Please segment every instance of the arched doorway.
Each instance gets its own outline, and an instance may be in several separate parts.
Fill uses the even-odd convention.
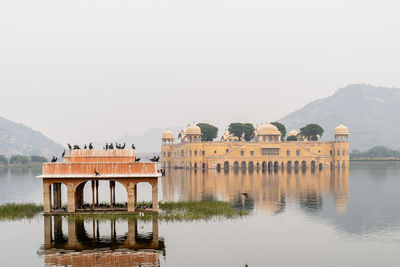
[[[299,168],[299,161],[295,161],[294,164],[294,168],[297,169]]]
[[[234,163],[234,168],[237,169],[239,168],[239,164],[236,160]]]
[[[217,171],[220,171],[221,169],[221,164],[217,164]]]
[[[268,162],[264,161],[262,163],[262,168],[263,170],[267,169],[267,163]]]
[[[273,165],[272,161],[269,161],[268,164],[268,169],[271,170],[273,166]]]
[[[315,169],[316,165],[315,161],[313,161],[315,160],[311,161],[311,167],[310,165],[311,169]]]
[[[241,167],[242,169],[246,169],[246,162],[244,161],[241,162]]]
[[[302,161],[301,165],[302,169],[303,169],[307,168],[307,164],[306,161]]]
[[[224,169],[229,169],[229,163],[230,162],[226,161],[224,163]]]
[[[278,169],[279,167],[279,163],[280,162],[276,161],[274,163],[274,169]]]
[[[323,166],[323,164],[321,163],[319,163],[319,170],[322,170]]]
[[[292,161],[288,161],[286,165],[287,165],[287,169],[290,170],[292,169]]]
[[[53,183],[49,185],[50,195],[50,208],[51,212],[63,212],[67,211],[65,206],[67,203],[67,188],[65,184],[61,183]]]
[[[249,170],[253,170],[254,169],[254,165],[253,161],[250,161],[248,164],[248,168]]]

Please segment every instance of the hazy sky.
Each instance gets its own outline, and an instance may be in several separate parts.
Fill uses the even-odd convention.
[[[276,120],[315,99],[331,95],[337,89],[351,83],[367,83],[379,86],[400,87],[400,5],[398,1],[304,0],[247,0],[155,1],[147,0],[113,1],[2,0],[0,6],[0,116],[32,127],[60,143],[112,139],[125,134],[141,134],[149,128],[183,126],[190,122],[210,122],[224,129],[232,121],[254,122]]]

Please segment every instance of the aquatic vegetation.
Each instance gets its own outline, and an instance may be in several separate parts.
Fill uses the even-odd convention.
[[[12,220],[25,219],[25,218],[29,219],[34,217],[38,214],[42,212],[43,212],[43,207],[44,206],[31,203],[5,203],[7,204],[0,205],[0,220]]]
[[[152,205],[150,202],[141,202],[137,203],[137,207],[139,207],[140,211],[133,213],[89,213],[63,214],[63,216],[67,216],[68,219],[101,220],[106,220],[115,219],[115,220],[135,218],[143,220],[149,220],[158,219],[162,221],[183,221],[206,220],[211,220],[215,219],[219,220],[239,218],[248,215],[248,211],[239,210],[233,207],[229,202],[213,201],[201,201],[197,202],[159,202],[159,213],[154,213],[146,211],[146,209],[150,209]],[[27,218],[32,218],[43,211],[43,206],[30,203],[24,203],[20,204],[14,203],[8,203],[0,206],[0,220],[15,220]]]

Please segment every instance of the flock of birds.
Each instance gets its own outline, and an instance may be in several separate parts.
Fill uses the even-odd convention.
[[[123,144],[115,143],[115,149],[113,143],[108,144],[107,142],[103,149],[106,150],[121,149],[119,150],[125,149],[126,145],[126,143]],[[78,145],[72,145],[68,143],[67,145],[68,145],[69,150],[81,150],[80,146]],[[92,142],[90,142],[89,145],[84,145],[83,149],[87,149],[91,150],[94,149]],[[160,157],[158,156],[153,156],[153,158],[148,159],[152,162],[159,162]],[[157,171],[163,176],[165,176],[165,169],[162,168]],[[57,162],[58,158],[54,156],[53,157],[50,163],[54,163]],[[142,158],[135,158],[134,163],[135,163],[139,162]],[[94,170],[95,176],[100,176],[100,173],[98,173],[95,168]],[[61,157],[64,158],[66,152],[65,149],[64,150]],[[136,148],[134,144],[130,145],[134,151]]]

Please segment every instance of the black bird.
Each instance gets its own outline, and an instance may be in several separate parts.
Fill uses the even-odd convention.
[[[155,156],[151,159],[149,160],[153,162],[158,162],[159,160],[159,156]]]
[[[134,160],[135,163],[140,161],[142,159],[140,158],[135,158],[135,162]]]
[[[95,168],[94,170],[95,176],[100,176],[100,175],[96,170]]]
[[[68,144],[69,150],[72,150],[72,147],[68,142],[67,146]]]
[[[114,147],[112,143],[109,145],[109,149],[114,149]]]
[[[84,146],[84,149],[87,149],[86,143]]]
[[[65,148],[62,154],[62,158],[64,158],[65,154]]]
[[[51,162],[52,164],[54,162],[55,156],[53,156]]]
[[[125,149],[126,144],[125,142],[123,146],[121,146],[121,149]]]
[[[136,149],[134,144],[132,144],[132,149],[136,150],[134,149]]]
[[[92,150],[93,148],[92,142],[90,142],[89,145],[89,149]]]
[[[158,172],[161,173],[162,176],[165,176],[165,169],[161,168],[163,169],[159,169]]]
[[[248,198],[248,193],[242,193],[242,195],[246,198]]]
[[[121,149],[121,145],[117,143],[116,142],[116,147],[117,149]]]
[[[108,150],[109,146],[107,142],[106,145],[105,149]]]
[[[76,150],[80,150],[81,149],[78,145],[74,145],[73,149]]]

